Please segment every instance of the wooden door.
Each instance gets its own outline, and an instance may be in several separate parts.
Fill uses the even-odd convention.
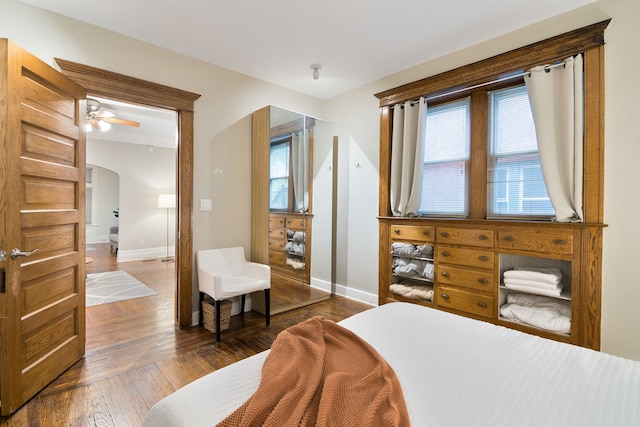
[[[0,219],[0,364],[0,415],[9,415],[83,356],[85,344],[85,133],[84,126],[86,102],[84,89],[43,62],[6,39],[0,39]]]

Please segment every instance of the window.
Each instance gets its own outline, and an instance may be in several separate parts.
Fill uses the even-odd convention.
[[[541,216],[552,217],[555,213],[549,198],[541,169],[534,123],[525,86],[519,85],[514,87],[493,91],[488,94],[489,110],[487,173],[487,217],[537,217]]]
[[[434,184],[427,181],[446,175],[436,171],[446,163],[425,158],[426,169],[431,166],[433,177],[425,174],[425,199],[418,212],[423,215],[444,216],[459,216],[476,221],[489,218],[518,219],[549,219],[555,216],[542,183],[541,172],[537,159],[537,152],[530,152],[517,144],[509,149],[505,141],[489,139],[506,136],[500,128],[490,129],[490,118],[492,103],[489,98],[494,93],[521,85],[525,82],[515,77],[536,65],[554,64],[580,52],[584,59],[584,135],[582,168],[585,172],[582,184],[584,222],[603,223],[603,186],[604,164],[602,159],[603,147],[604,90],[603,86],[604,64],[604,31],[608,24],[608,20],[569,32],[467,65],[378,93],[376,97],[380,100],[380,132],[381,140],[379,217],[392,216],[391,202],[391,152],[394,106],[425,96],[428,101],[428,114],[438,106],[436,99],[454,101],[469,97],[470,153],[464,168],[460,167],[457,172],[465,175],[465,206],[462,210],[459,195],[450,195],[452,209],[443,209],[437,205],[437,196],[429,192]],[[535,162],[523,164],[526,159]]]
[[[470,153],[470,99],[465,99],[436,106],[427,109],[427,115],[424,154],[422,196],[422,202],[418,213],[428,215],[448,215],[459,216],[467,214],[468,174],[468,168]]]
[[[270,209],[275,210],[287,210],[289,202],[289,185],[290,155],[290,143],[288,141],[279,143],[272,144],[270,150],[270,156],[269,205]]]

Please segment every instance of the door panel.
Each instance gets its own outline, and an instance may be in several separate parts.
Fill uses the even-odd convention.
[[[6,40],[0,39],[0,128],[0,209],[0,250],[7,251],[7,257],[0,264],[5,273],[6,291],[0,295],[0,415],[9,415],[83,356],[85,343],[85,274],[84,173],[85,155],[84,128],[85,112],[84,89],[38,59]],[[38,249],[30,255],[13,259],[10,254],[13,248],[28,252]]]

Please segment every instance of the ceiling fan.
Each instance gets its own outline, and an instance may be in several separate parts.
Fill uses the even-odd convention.
[[[115,117],[115,114],[109,111],[104,109],[99,101],[95,99],[87,98],[87,108],[86,131],[91,132],[94,128],[102,131],[106,131],[111,128],[111,124],[116,124],[135,127],[139,127],[140,123],[138,122],[126,120]]]

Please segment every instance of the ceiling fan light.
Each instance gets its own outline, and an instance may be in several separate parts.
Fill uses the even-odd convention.
[[[98,120],[98,125],[100,129],[100,130],[104,132],[109,130],[111,128],[111,124],[107,122],[100,120]]]
[[[88,132],[92,132],[93,130],[93,128],[90,122],[87,122],[85,125],[85,131]]]

